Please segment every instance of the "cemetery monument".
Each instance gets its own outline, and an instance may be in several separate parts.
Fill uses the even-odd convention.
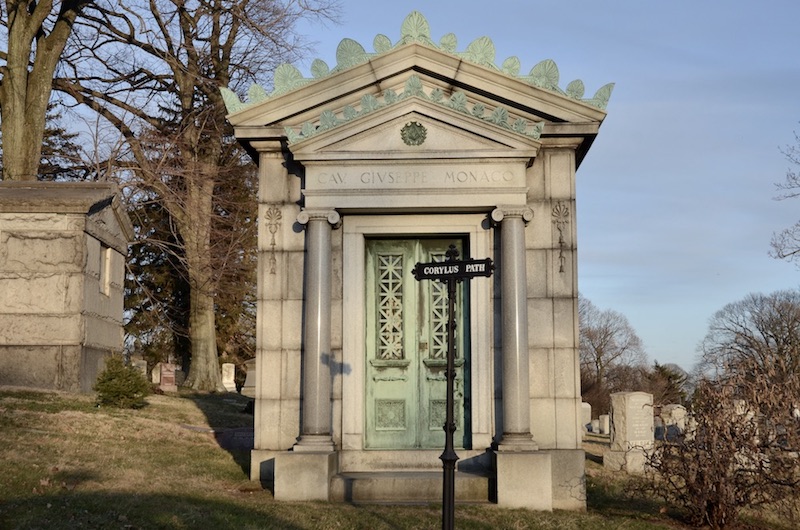
[[[452,33],[434,43],[426,18],[414,11],[402,23],[399,41],[378,34],[370,52],[350,38],[340,42],[334,66],[315,60],[309,79],[290,64],[276,69],[272,91],[252,86],[244,103],[230,90],[223,89],[235,135],[259,164],[259,202],[257,354],[254,370],[255,438],[250,478],[268,483],[278,500],[427,501],[442,498],[440,455],[445,439],[447,293],[441,282],[416,282],[411,271],[416,263],[442,261],[450,244],[466,259],[491,258],[497,267],[491,279],[459,285],[456,304],[455,419],[457,451],[456,500],[496,500],[500,506],[540,509],[585,509],[583,423],[578,360],[575,197],[576,172],[598,133],[612,86],[607,84],[586,98],[581,80],[561,86],[556,64],[546,59],[524,74],[516,56],[497,64],[492,42],[484,36],[462,49]]]
[[[97,182],[0,182],[0,384],[77,392],[90,392],[107,356],[123,351],[123,283],[128,243],[133,237],[133,229],[114,184]]]

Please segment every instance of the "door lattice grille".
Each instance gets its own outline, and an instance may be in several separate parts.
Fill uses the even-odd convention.
[[[448,296],[446,283],[437,281],[429,282],[431,301],[431,327],[430,336],[431,344],[429,358],[432,359],[445,360],[447,355]],[[431,258],[435,261],[440,262],[445,260],[445,253],[431,254]]]
[[[378,255],[378,342],[377,355],[379,359],[404,359],[403,340],[403,255]]]

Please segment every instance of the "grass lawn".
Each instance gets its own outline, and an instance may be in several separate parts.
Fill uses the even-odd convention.
[[[148,406],[138,410],[122,410],[96,407],[92,397],[0,387],[0,528],[5,529],[274,529],[437,529],[441,527],[441,505],[399,506],[275,502],[269,492],[249,480],[249,450],[223,449],[216,439],[226,430],[252,426],[252,416],[242,412],[247,399],[234,394],[215,395],[188,393],[148,396]],[[501,509],[493,505],[456,505],[456,529],[577,529],[598,530],[673,529],[685,527],[658,503],[626,492],[625,477],[608,473],[596,462],[599,448],[587,443],[588,510],[584,513],[564,512],[548,513]]]

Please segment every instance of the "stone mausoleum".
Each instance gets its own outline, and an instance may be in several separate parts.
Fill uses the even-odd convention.
[[[275,498],[284,500],[405,501],[440,499],[446,393],[447,291],[444,282],[416,281],[411,272],[417,262],[441,261],[452,244],[464,259],[491,258],[496,266],[493,276],[459,283],[456,307],[456,498],[460,501],[494,501],[503,506],[545,509],[585,509],[578,346],[575,173],[597,135],[613,85],[603,86],[589,99],[580,80],[560,89],[557,66],[547,59],[523,75],[516,56],[496,65],[493,42],[481,37],[459,52],[456,37],[450,33],[434,43],[426,19],[415,11],[403,22],[398,43],[378,34],[369,53],[356,41],[344,39],[337,49],[335,68],[315,60],[308,79],[290,64],[277,69],[271,94],[254,85],[245,103],[223,88],[235,134],[259,164],[259,270],[254,449],[251,476],[274,487]]]
[[[0,384],[78,392],[90,392],[109,355],[123,352],[123,284],[128,243],[133,237],[133,228],[114,184],[97,182],[0,182]]]

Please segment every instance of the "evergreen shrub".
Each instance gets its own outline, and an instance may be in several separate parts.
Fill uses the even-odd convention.
[[[150,392],[150,386],[144,375],[133,366],[126,366],[121,356],[112,356],[107,360],[105,369],[99,375],[94,387],[97,394],[97,404],[119,408],[143,408],[146,404],[145,398]]]

